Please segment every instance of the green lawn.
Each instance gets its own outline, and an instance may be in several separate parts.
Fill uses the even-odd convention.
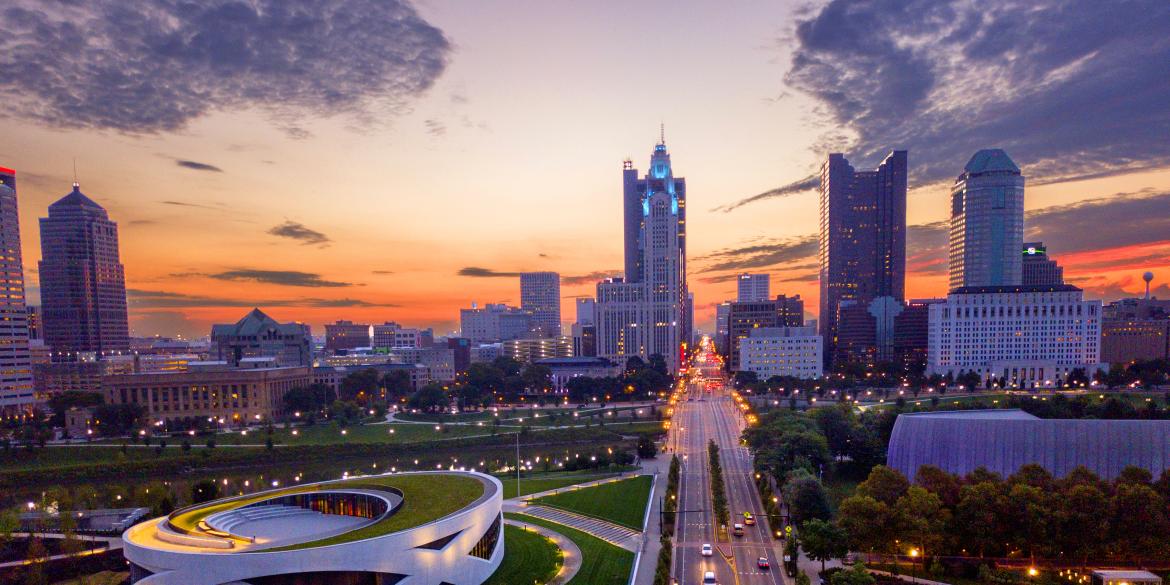
[[[312,445],[346,443],[407,443],[492,434],[492,427],[471,425],[439,425],[440,430],[436,430],[435,425],[402,423],[396,424],[367,424],[342,428],[334,423],[325,423],[291,429],[283,428],[274,430],[273,441],[278,445]],[[221,445],[264,445],[268,436],[263,429],[250,430],[247,435],[236,433],[217,435],[216,440]],[[516,431],[515,427],[496,427],[498,432]],[[192,443],[197,445],[205,443],[205,440]]]
[[[520,514],[505,513],[505,517],[531,524],[543,526],[559,533],[570,539],[581,549],[582,562],[579,572],[567,585],[626,585],[633,567],[634,553],[572,528],[552,522]]]
[[[535,499],[535,503],[566,510],[580,514],[605,520],[640,531],[643,529],[643,522],[650,492],[653,482],[653,476],[642,475],[636,477],[560,493]]]
[[[379,477],[366,477],[327,483],[323,486],[297,486],[282,490],[279,494],[291,494],[343,486],[350,487],[370,486],[393,487],[403,491],[403,502],[399,511],[388,518],[356,530],[325,539],[263,550],[268,551],[293,550],[361,540],[420,525],[443,517],[465,507],[483,494],[483,485],[479,480],[466,476],[431,474],[405,474]],[[191,531],[201,520],[214,513],[238,507],[275,496],[269,493],[246,497],[192,509],[176,515],[171,521],[176,527]]]
[[[556,575],[563,563],[563,553],[556,545],[540,534],[510,525],[504,525],[505,553],[502,564],[483,585],[512,585],[534,583],[546,583]]]
[[[520,493],[517,494],[515,474],[501,474],[496,476],[504,486],[504,499],[560,488],[615,476],[617,473],[607,473],[590,470],[589,471],[530,473],[520,478]]]

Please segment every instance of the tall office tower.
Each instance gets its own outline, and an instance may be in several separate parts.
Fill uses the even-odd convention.
[[[571,335],[573,343],[573,355],[579,357],[591,357],[597,355],[596,298],[577,298],[576,303],[576,320],[571,329]]]
[[[53,361],[75,361],[85,354],[100,358],[129,352],[129,343],[124,268],[120,262],[117,224],[109,219],[106,210],[81,192],[78,185],[74,182],[73,191],[48,207],[48,216],[40,220],[42,259],[39,265],[41,286],[44,341],[51,348]]]
[[[29,344],[28,313],[25,306],[23,272],[15,175],[15,170],[0,167],[0,249],[3,253],[0,259],[0,416],[7,416],[30,411],[35,401]]]
[[[726,301],[716,305],[714,344],[717,352],[723,356],[727,356],[729,351],[729,320],[731,305],[731,301]]]
[[[325,325],[326,340],[325,345],[326,351],[335,352],[339,350],[349,350],[364,347],[371,347],[371,325],[363,323],[356,323],[346,320],[339,320],[335,323]]]
[[[591,325],[595,323],[596,307],[596,299],[592,298],[578,298],[576,301],[576,322],[580,324],[587,324]]]
[[[962,287],[1020,285],[1022,280],[1022,262],[1025,178],[1018,167],[1002,149],[984,149],[974,154],[952,187],[949,244],[949,283],[952,290]]]
[[[1047,256],[1045,245],[1041,242],[1024,243],[1022,252],[1021,273],[1021,285],[1059,285],[1064,284],[1063,269],[1058,263]]]
[[[770,275],[765,273],[757,274],[752,274],[744,273],[737,276],[737,302],[750,302],[767,301],[770,297]]]
[[[527,272],[520,275],[521,295],[521,309],[531,312],[534,331],[538,337],[559,337],[561,332],[560,305],[560,278],[557,272]]]
[[[799,295],[792,296],[778,295],[775,299],[756,302],[737,302],[729,303],[727,320],[728,324],[728,346],[726,366],[730,372],[740,371],[740,343],[750,336],[751,330],[763,327],[798,327],[804,325],[804,303]]]
[[[626,279],[610,279],[598,284],[597,307],[597,333],[598,355],[621,363],[635,355],[645,359],[654,354],[662,354],[671,370],[680,365],[682,345],[691,339],[691,299],[686,280],[685,179],[674,177],[670,159],[664,140],[660,138],[651,156],[649,172],[639,180],[630,160],[624,163],[623,172],[624,190]]]
[[[867,305],[878,297],[890,297],[900,302],[904,299],[907,172],[907,151],[897,150],[891,152],[874,171],[855,171],[842,154],[832,153],[821,169],[819,254],[820,268],[820,329],[824,343],[824,356],[829,360],[834,354],[837,340],[839,308],[844,300]]]

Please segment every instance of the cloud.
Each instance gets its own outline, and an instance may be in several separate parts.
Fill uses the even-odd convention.
[[[925,184],[954,178],[975,151],[990,147],[1005,147],[1035,185],[1170,166],[1170,82],[1170,5],[1162,0],[1138,0],[1120,3],[1085,0],[1037,0],[1030,2],[951,0],[832,0],[795,27],[796,46],[785,84],[813,96],[824,108],[827,132],[818,146],[848,149],[858,162],[875,162],[892,148],[909,149],[913,183]],[[724,211],[808,188],[807,179],[724,206]]]
[[[439,137],[445,135],[447,131],[446,125],[441,121],[434,119],[427,119],[424,123],[427,133],[433,136]]]
[[[182,308],[280,306],[319,308],[368,307],[396,307],[399,305],[388,303],[375,303],[362,300],[346,298],[338,299],[304,298],[296,299],[268,299],[215,297],[155,290],[127,289],[127,296],[130,307],[136,309],[163,309]]]
[[[176,159],[176,164],[182,167],[194,170],[223,173],[222,169],[216,166],[204,163],[193,161],[180,159]]]
[[[760,268],[768,267],[783,263],[806,260],[816,254],[818,237],[814,234],[789,238],[775,239],[765,239],[759,242],[736,248],[729,248],[716,251],[694,259],[699,263],[706,266],[698,272],[714,272]]]
[[[477,267],[462,267],[456,274],[462,276],[481,278],[514,277],[519,277],[521,272],[502,272],[487,268]]]
[[[276,236],[300,241],[303,245],[318,245],[323,247],[331,242],[330,238],[322,233],[311,229],[300,223],[286,220],[285,222],[269,229],[266,233]]]
[[[611,270],[595,271],[579,275],[562,276],[561,279],[562,284],[571,286],[594,283],[612,277],[621,275],[624,270],[616,269]]]
[[[819,175],[813,175],[777,188],[755,195],[740,200],[733,203],[714,208],[713,211],[718,211],[729,212],[742,206],[763,200],[784,197],[819,189],[820,179]]]
[[[371,273],[377,275],[390,275],[395,274],[395,272],[388,270],[372,270]]]
[[[288,271],[253,269],[243,268],[214,273],[189,272],[173,273],[169,276],[177,278],[203,277],[226,281],[249,281],[286,286],[321,288],[338,288],[356,286],[352,283],[324,280],[320,274],[297,271]]]
[[[164,200],[159,202],[165,205],[187,207],[199,208],[206,209],[217,209],[216,207],[202,204],[179,201],[169,200]]]
[[[127,223],[131,226],[138,226],[153,225],[159,223],[155,220],[143,219],[137,219],[135,220],[131,220]]]
[[[307,134],[291,121],[343,114],[367,125],[385,114],[398,111],[432,86],[447,66],[452,47],[442,31],[425,21],[407,0],[343,0],[327,3],[316,0],[210,0],[203,2],[156,0],[128,3],[117,0],[68,1],[9,0],[0,19],[0,89],[9,113],[54,127],[103,129],[135,134],[173,132],[214,111],[261,110],[290,135]]]
[[[1121,247],[1164,240],[1170,237],[1170,215],[1166,210],[1170,209],[1170,192],[1143,192],[1139,193],[1119,193],[1109,196],[1088,199],[1070,204],[1044,208],[1028,212],[1024,218],[1028,241],[1043,241],[1053,255],[1105,248]]]

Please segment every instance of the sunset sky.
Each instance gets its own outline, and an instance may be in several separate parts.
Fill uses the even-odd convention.
[[[563,319],[573,319],[573,297],[593,295],[595,281],[621,267],[621,161],[628,156],[644,172],[662,123],[676,173],[689,181],[689,279],[700,327],[710,327],[715,304],[734,295],[733,273],[770,272],[773,293],[801,294],[814,312],[817,203],[812,177],[829,151],[844,152],[857,167],[870,167],[894,147],[910,151],[908,297],[945,294],[945,223],[950,183],[978,148],[1004,147],[1028,176],[1026,239],[1044,241],[1071,281],[1096,299],[1140,292],[1142,271],[1153,270],[1158,294],[1170,294],[1170,3],[1160,0],[1108,3],[1054,0],[1020,3],[953,0],[790,2],[591,2],[311,0],[84,2],[14,0],[0,11],[0,166],[16,168],[29,303],[38,302],[39,216],[71,187],[75,163],[82,191],[106,207],[119,226],[134,335],[205,335],[213,322],[233,322],[255,305],[277,318],[319,325],[339,318],[433,326],[440,335],[458,328],[458,309],[474,302],[519,302],[518,271],[553,270],[562,273]]]

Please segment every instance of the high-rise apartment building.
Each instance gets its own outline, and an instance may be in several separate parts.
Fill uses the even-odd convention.
[[[488,304],[481,309],[474,304],[471,308],[460,309],[461,336],[469,339],[473,342],[491,342],[528,337],[533,330],[533,316],[531,312],[504,304]]]
[[[29,340],[28,313],[25,305],[22,256],[16,188],[16,174],[14,170],[0,167],[0,262],[0,418],[30,411],[35,401]]]
[[[907,173],[907,151],[897,150],[890,153],[874,171],[855,171],[842,154],[832,153],[821,169],[819,254],[820,270],[820,329],[824,343],[824,356],[833,356],[837,341],[839,307],[844,300],[868,306],[877,297],[891,297],[900,303],[904,298]]]
[[[1025,178],[1018,167],[1003,149],[984,149],[974,154],[952,187],[949,241],[949,283],[951,289],[966,287],[1019,285],[1022,281],[1022,263]]]
[[[1057,285],[1064,284],[1063,269],[1056,261],[1049,258],[1046,252],[1046,248],[1042,242],[1032,242],[1024,244],[1022,252],[1021,275],[1021,284],[1028,286],[1033,285]]]
[[[744,273],[737,276],[737,302],[751,302],[766,301],[771,298],[770,291],[770,275],[765,273],[760,273],[754,274]]]
[[[729,304],[728,319],[728,330],[729,346],[726,364],[730,372],[740,371],[740,346],[743,340],[749,337],[752,330],[763,327],[769,328],[800,327],[804,325],[804,304],[799,295],[792,297],[780,294],[775,299],[757,302],[734,302]]]
[[[335,352],[341,350],[349,350],[364,347],[371,347],[371,328],[369,324],[356,323],[346,320],[341,320],[325,325],[326,340],[325,345],[326,351]]]
[[[557,272],[527,272],[520,275],[521,295],[521,309],[532,313],[532,322],[533,332],[540,337],[559,337],[561,332],[560,289],[560,278]]]
[[[78,184],[74,183],[72,192],[49,206],[48,217],[40,218],[42,260],[39,265],[45,343],[51,348],[54,361],[73,361],[88,355],[99,358],[126,353],[129,349],[129,338],[124,268],[120,262],[117,224],[109,219],[106,210],[81,192]]]
[[[633,355],[645,359],[654,354],[662,355],[671,370],[680,366],[682,346],[691,339],[691,299],[686,280],[685,179],[674,175],[664,140],[659,140],[651,157],[649,172],[641,179],[628,159],[623,166],[626,279],[608,279],[598,284],[597,301],[597,333],[598,355],[621,363]]]

